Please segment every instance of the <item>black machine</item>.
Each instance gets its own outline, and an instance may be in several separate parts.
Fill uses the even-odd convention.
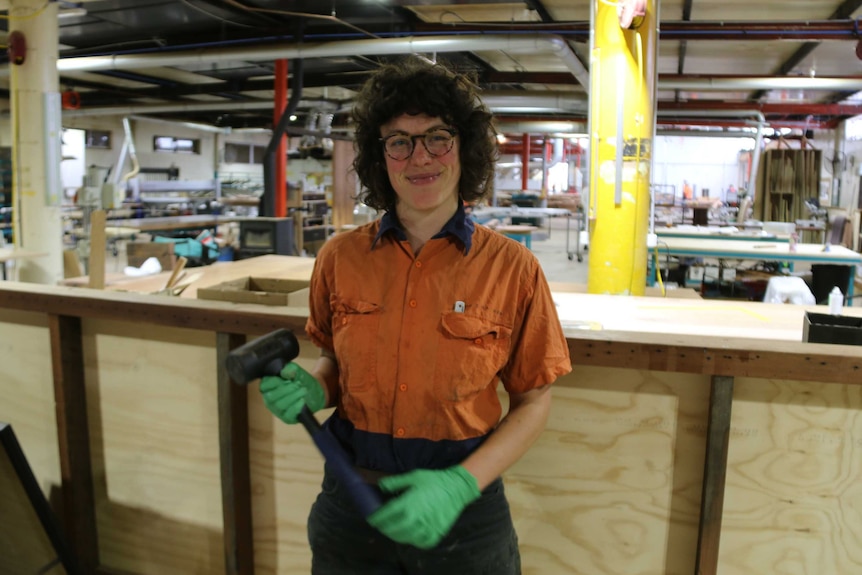
[[[240,221],[240,228],[239,247],[237,259],[242,259],[270,254],[287,255],[296,255],[294,236],[294,223],[292,218],[259,217]]]

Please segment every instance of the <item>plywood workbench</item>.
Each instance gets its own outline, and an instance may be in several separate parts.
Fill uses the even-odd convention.
[[[505,477],[521,544],[524,574],[759,575],[766,573],[852,573],[862,571],[862,386],[862,347],[801,343],[802,307],[743,302],[555,293],[575,369],[556,383],[549,425],[539,441]],[[253,336],[284,326],[301,333],[306,309],[269,307],[171,297],[3,282],[0,286],[0,344],[5,368],[0,380],[0,420],[11,422],[45,491],[63,484],[65,517],[80,558],[93,572],[147,574],[225,573],[298,574],[310,571],[305,519],[319,485],[322,462],[303,430],[277,422],[264,408],[255,389],[234,386],[220,367],[227,351]],[[309,259],[267,255],[265,270],[297,277],[310,273]],[[300,362],[310,368],[317,351],[302,339]]]

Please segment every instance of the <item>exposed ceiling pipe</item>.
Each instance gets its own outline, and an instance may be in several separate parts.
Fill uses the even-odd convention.
[[[192,50],[146,54],[130,54],[61,58],[57,63],[58,72],[122,70],[156,67],[210,64],[219,61],[243,60],[256,61],[272,61],[278,59],[305,59],[343,57],[359,55],[372,56],[460,52],[504,51],[513,54],[552,53],[558,57],[585,89],[589,87],[589,73],[573,52],[567,41],[563,37],[554,35],[507,35],[474,35],[394,38],[390,39],[372,39],[286,45]],[[1,71],[8,75],[8,66]]]
[[[862,78],[782,78],[765,77],[761,78],[736,78],[659,81],[658,90],[681,89],[695,91],[719,91],[767,89],[788,89],[862,91]],[[583,92],[561,92],[557,91],[535,92],[499,91],[483,93],[483,100],[493,112],[514,114],[532,112],[568,113],[587,114],[587,101]],[[264,99],[255,101],[191,102],[164,104],[142,104],[138,106],[83,108],[75,110],[63,110],[63,117],[146,114],[180,112],[255,110],[271,108],[272,102]],[[334,112],[343,112],[346,108],[330,101],[318,101],[310,100],[299,102],[299,108],[319,108],[329,106]]]
[[[586,114],[588,110],[588,102],[585,95],[579,92],[540,91],[497,91],[495,92],[483,92],[482,97],[483,102],[495,113],[531,113],[552,112]]]
[[[661,21],[659,41],[707,40],[752,41],[791,40],[799,41],[818,40],[838,40],[857,41],[859,33],[859,23],[853,19],[842,18],[825,20],[807,20],[770,22],[762,21],[693,21],[685,19],[681,21]],[[449,22],[445,23],[421,22],[416,24],[415,34],[449,33],[454,29],[467,33],[500,33],[500,23],[466,22]],[[552,28],[545,26],[546,32],[562,35],[573,41],[587,42],[590,31],[590,21],[571,21],[567,22],[555,22]],[[535,31],[537,24],[533,22],[507,22],[506,30],[510,32],[519,31]],[[691,6],[692,2],[688,0],[685,7]],[[690,18],[684,13],[682,18]]]
[[[111,106],[94,108],[83,108],[62,111],[63,116],[68,118],[94,116],[146,114],[161,113],[206,111],[228,111],[272,109],[273,105],[272,100],[254,100],[250,101],[200,102],[189,102],[166,104],[143,104],[135,106],[121,106],[115,107]],[[298,106],[305,108],[323,109],[334,111],[338,110],[338,105],[332,101],[312,100],[304,100],[299,102]]]
[[[584,94],[577,92],[531,92],[501,91],[483,93],[483,101],[494,112],[526,112],[586,113],[586,100]],[[138,106],[83,108],[62,111],[63,117],[69,118],[95,116],[207,111],[226,111],[272,109],[272,102],[267,100],[256,101],[196,102],[187,102],[172,104],[142,104]],[[350,108],[349,102],[339,106],[331,101],[319,101],[309,100],[300,102],[300,107],[323,111],[344,112]]]
[[[129,115],[128,118],[133,120],[164,124],[181,127],[194,130],[224,134],[230,134],[232,130],[230,127],[219,127],[206,124],[182,121],[176,121],[167,119],[151,117],[139,115]]]
[[[527,133],[534,134],[540,134],[544,133],[555,134],[576,134],[586,136],[587,130],[587,122],[573,122],[523,119],[518,121],[511,121],[502,119],[494,124],[498,133],[519,134]]]
[[[727,76],[719,78],[691,78],[659,79],[658,90],[718,91],[745,90],[818,90],[843,91],[862,91],[862,78],[856,77],[849,78],[835,77],[778,76],[758,77],[740,77]]]
[[[745,132],[733,132],[725,130],[692,130],[670,129],[665,129],[657,128],[656,133],[657,136],[675,136],[689,138],[695,137],[712,138],[740,138],[751,139],[755,137],[753,134]]]

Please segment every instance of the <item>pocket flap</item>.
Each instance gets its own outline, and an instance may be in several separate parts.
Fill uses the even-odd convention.
[[[332,308],[334,313],[339,314],[365,314],[376,313],[381,310],[381,306],[376,303],[359,300],[343,299],[344,298],[339,299],[333,298]]]
[[[441,324],[444,331],[453,337],[467,339],[474,339],[489,335],[497,339],[508,338],[511,334],[511,328],[480,318],[466,315],[462,313],[452,312],[443,315]]]

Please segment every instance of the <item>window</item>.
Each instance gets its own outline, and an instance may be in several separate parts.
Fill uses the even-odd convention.
[[[224,151],[224,163],[262,164],[265,155],[266,147],[261,145],[233,143],[226,143]]]
[[[111,149],[111,131],[95,130],[85,130],[85,148],[104,149]]]
[[[153,143],[153,148],[155,152],[168,152],[177,153],[200,154],[200,139],[178,138],[167,136],[154,136]]]
[[[862,140],[862,116],[856,116],[845,121],[845,139],[854,141],[858,140]]]

